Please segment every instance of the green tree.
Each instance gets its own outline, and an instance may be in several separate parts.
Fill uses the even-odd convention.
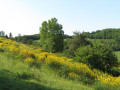
[[[92,48],[89,44],[88,46],[82,47],[79,48],[75,53],[75,55],[74,60],[80,62],[87,64],[92,68],[100,69],[101,70],[105,72],[107,71],[108,72],[114,75],[116,74],[111,72],[114,72],[112,71],[111,70],[111,69],[118,66],[118,60],[116,56],[111,49],[110,49],[104,45],[94,45]],[[119,74],[120,76],[120,73]]]
[[[66,45],[67,45],[66,49],[67,48],[69,49],[64,52],[69,55],[66,56],[73,57],[74,56],[74,52],[81,46],[85,46],[91,44],[87,39],[86,36],[79,32],[73,32],[74,34],[73,38],[68,40]]]
[[[58,23],[57,24],[57,19],[55,18],[50,19],[52,20],[48,20],[48,22],[46,21],[43,22],[41,27],[40,28],[40,43],[42,47],[45,51],[54,52],[59,52],[63,51],[63,46],[64,48],[63,41],[64,31],[62,29],[62,25]]]
[[[6,33],[5,37],[8,38],[8,35]]]
[[[12,39],[13,37],[12,33],[10,32],[9,34],[9,38]]]
[[[5,37],[5,32],[4,31],[0,31],[0,37]]]

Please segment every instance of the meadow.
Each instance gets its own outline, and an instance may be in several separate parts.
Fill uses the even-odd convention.
[[[120,63],[120,51],[116,51],[115,53],[117,56]]]
[[[17,90],[15,89],[22,90],[29,90],[27,89],[34,90],[40,90],[38,89],[45,90],[104,90],[108,89],[111,90],[115,89],[116,90],[120,90],[120,77],[114,77],[108,74],[95,69],[91,69],[85,64],[71,61],[73,60],[65,57],[59,57],[54,54],[55,53],[42,52],[44,51],[40,48],[36,47],[32,45],[25,45],[14,41],[9,39],[7,39],[0,37],[0,74],[0,89],[5,90],[5,89],[10,90]]]

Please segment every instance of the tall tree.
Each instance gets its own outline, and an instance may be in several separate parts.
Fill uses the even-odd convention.
[[[9,38],[12,39],[13,37],[11,31],[9,34]]]
[[[62,29],[62,25],[58,23],[57,24],[57,19],[55,18],[50,19],[52,20],[48,20],[48,22],[46,21],[43,22],[41,27],[40,28],[40,42],[43,49],[50,52],[59,52],[63,51],[63,43],[64,31]]]
[[[5,36],[5,32],[4,31],[0,31],[0,36],[3,37]]]

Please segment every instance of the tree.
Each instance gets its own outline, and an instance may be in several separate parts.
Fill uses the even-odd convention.
[[[5,37],[5,32],[4,31],[0,31],[0,37]]]
[[[13,37],[11,31],[9,34],[9,38],[12,39]]]
[[[65,53],[69,55],[66,56],[73,57],[74,56],[74,52],[81,46],[85,46],[91,44],[87,39],[86,36],[79,32],[73,32],[74,34],[73,38],[68,40],[67,41],[67,47],[65,47],[69,49],[68,50],[67,49]]]
[[[89,44],[88,46],[82,47],[81,47],[78,49],[77,50],[75,53],[75,55],[74,60],[80,62],[87,64],[92,68],[95,68],[101,70],[105,72],[108,72],[114,75],[119,75],[120,75],[120,73],[118,74],[118,73],[116,74],[111,72],[115,72],[116,71],[112,71],[112,67],[113,68],[118,66],[118,60],[116,56],[113,51],[106,46],[104,45],[95,45],[91,47]]]
[[[8,35],[6,33],[5,37],[8,38]]]
[[[57,24],[57,19],[55,18],[50,19],[52,20],[48,20],[48,22],[46,21],[43,22],[41,27],[40,28],[40,43],[42,47],[45,51],[54,52],[59,52],[63,51],[63,45],[64,47],[63,42],[64,31],[62,29],[62,25],[58,23]]]

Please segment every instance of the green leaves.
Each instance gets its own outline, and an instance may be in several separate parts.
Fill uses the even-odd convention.
[[[118,64],[118,60],[116,56],[111,49],[110,49],[103,45],[93,45],[93,46],[92,48],[89,44],[88,46],[83,46],[78,49],[75,54],[74,60],[80,62],[90,65],[91,68],[96,68],[106,72],[106,71],[109,72],[110,72],[110,71],[112,67],[116,67]]]
[[[45,51],[52,52],[59,52],[63,51],[63,39],[64,31],[62,29],[62,25],[58,23],[57,24],[57,19],[55,18],[50,19],[52,20],[48,20],[48,22],[46,21],[43,22],[41,27],[40,28],[40,43],[42,47]]]

